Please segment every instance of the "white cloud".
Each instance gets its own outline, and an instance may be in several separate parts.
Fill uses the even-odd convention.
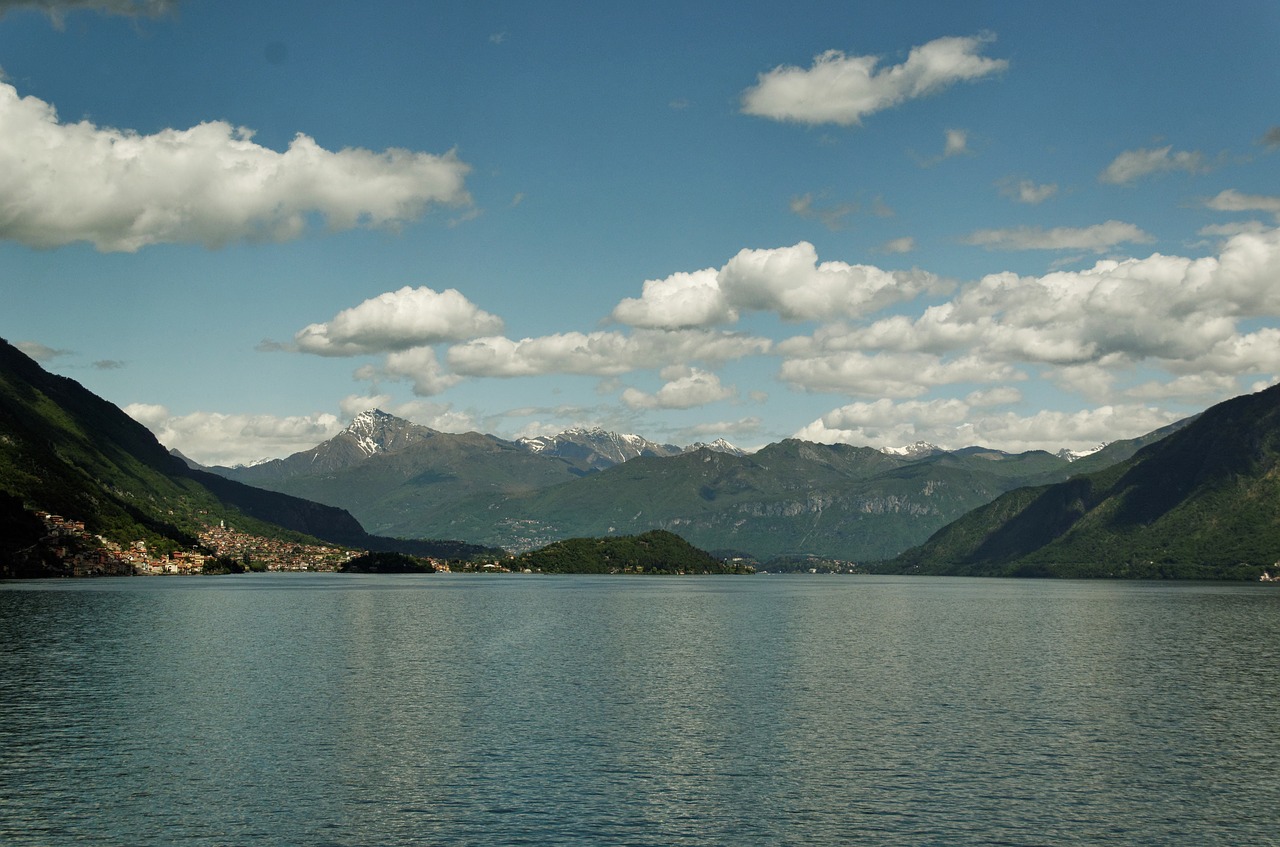
[[[623,403],[633,409],[688,409],[728,399],[736,395],[736,390],[730,386],[723,386],[716,374],[695,368],[666,383],[657,392],[650,394],[629,387],[620,395]]]
[[[874,56],[847,56],[841,51],[831,50],[818,55],[809,70],[793,66],[780,66],[758,76],[757,84],[742,93],[742,113],[778,120],[812,124],[833,123],[843,125],[859,124],[862,117],[912,99],[935,93],[957,82],[975,80],[1004,70],[1009,62],[978,55],[992,39],[988,37],[944,37],[913,48],[904,63],[879,69],[879,58]]]
[[[978,444],[1014,453],[1032,450],[1088,450],[1108,441],[1139,436],[1176,421],[1179,415],[1140,405],[1109,405],[1072,412],[1042,411],[1026,417],[1013,412],[983,414],[959,399],[895,402],[887,400],[851,404],[832,411],[797,432],[794,437],[826,443],[844,443],[877,447],[896,447],[922,440],[950,450]]]
[[[623,299],[613,311],[611,318],[619,323],[642,328],[684,328],[736,322],[738,315],[725,300],[718,284],[718,272],[713,268],[689,273],[679,272],[660,280],[648,280],[643,283],[641,297]]]
[[[965,399],[970,406],[983,407],[1010,405],[1020,402],[1023,396],[1021,391],[1011,386],[998,386],[971,392]]]
[[[926,293],[944,291],[947,284],[934,275],[919,271],[886,271],[870,265],[854,265],[832,261],[819,263],[816,250],[810,242],[801,242],[791,247],[741,251],[718,271],[707,269],[690,274],[678,273],[664,279],[644,282],[641,298],[625,298],[610,315],[616,321],[638,327],[682,328],[734,322],[742,311],[774,312],[786,320],[825,320],[837,316],[856,317]],[[912,245],[902,241],[900,248]]]
[[[439,292],[426,287],[411,288],[407,286],[396,291],[384,293],[341,312],[329,322],[309,325],[295,334],[295,343],[302,352],[325,356],[345,356],[402,350],[448,341],[457,341],[502,331],[503,323],[500,318],[481,310],[454,288]]]
[[[13,10],[24,9],[37,10],[46,13],[57,29],[63,29],[66,13],[78,10],[87,10],[129,17],[158,17],[176,10],[179,0],[0,0],[0,17]]]
[[[880,247],[880,252],[891,254],[904,254],[914,251],[916,247],[916,242],[913,236],[905,236],[888,241]]]
[[[69,355],[72,351],[53,348],[36,341],[17,341],[13,345],[34,360],[41,363],[46,363],[63,356]]]
[[[789,203],[790,210],[799,217],[807,219],[815,219],[821,221],[829,230],[838,231],[846,227],[846,218],[860,211],[858,205],[853,203],[815,204],[815,197],[811,192],[799,196],[793,197]]]
[[[751,435],[760,431],[762,420],[756,416],[748,416],[734,421],[721,421],[698,424],[683,430],[689,438],[696,440],[711,437],[723,437],[747,435]]]
[[[1054,196],[1058,190],[1057,184],[1038,184],[1029,179],[1007,179],[999,182],[1000,194],[1025,204],[1036,205]]]
[[[990,229],[976,231],[964,239],[965,243],[983,247],[989,250],[1091,250],[1099,253],[1122,243],[1151,243],[1155,238],[1133,224],[1112,220],[1104,223],[1081,228],[1059,227],[1046,230],[1035,227],[1021,227],[1005,229]]]
[[[1124,391],[1124,396],[1134,400],[1145,402],[1174,400],[1209,405],[1237,393],[1237,384],[1234,377],[1207,373],[1186,375],[1167,381],[1150,381]]]
[[[374,395],[348,395],[339,402],[339,407],[344,417],[352,418],[365,411],[376,409],[387,411],[393,400],[392,396],[388,394],[378,394]]]
[[[451,152],[439,155],[392,149],[379,153],[363,149],[324,150],[310,137],[299,133],[283,154],[254,143],[251,131],[220,121],[205,122],[186,130],[166,129],[150,135],[80,123],[60,123],[53,107],[34,97],[20,97],[14,86],[0,82],[0,198],[0,237],[38,248],[51,248],[86,240],[105,252],[130,252],[158,243],[198,243],[213,248],[241,239],[289,240],[303,234],[310,214],[323,216],[331,230],[367,227],[394,227],[421,216],[428,204],[470,204],[463,181],[470,168]]]
[[[1198,235],[1213,237],[1228,237],[1241,234],[1260,234],[1269,231],[1272,227],[1260,221],[1253,220],[1223,224],[1207,225],[1196,231]]]
[[[1156,254],[1144,259],[1100,261],[1088,270],[1055,272],[1038,277],[994,273],[964,287],[949,302],[929,307],[916,319],[896,314],[863,326],[827,325],[810,334],[777,343],[775,351],[787,358],[780,373],[788,382],[809,390],[909,398],[949,382],[1003,380],[1008,367],[1041,364],[1056,366],[1047,375],[1061,387],[1101,401],[1113,391],[1115,373],[1144,361],[1174,374],[1215,374],[1232,377],[1280,371],[1280,329],[1264,328],[1241,334],[1238,321],[1280,314],[1280,229],[1234,236],[1217,255],[1194,259]],[[983,366],[989,369],[989,380],[981,377]]]
[[[949,129],[945,131],[945,144],[943,156],[947,158],[968,153],[968,134],[966,130],[956,129]]]
[[[462,377],[445,372],[439,363],[433,349],[428,346],[390,353],[381,371],[381,375],[392,378],[407,378],[412,382],[414,395],[426,397],[439,394],[461,381]]]
[[[1261,211],[1280,216],[1280,196],[1268,195],[1252,195],[1243,193],[1233,189],[1227,189],[1206,201],[1205,205],[1215,210],[1232,212],[1245,211]]]
[[[1119,154],[1099,176],[1099,180],[1104,183],[1126,185],[1150,174],[1175,171],[1182,171],[1193,174],[1207,171],[1208,167],[1204,155],[1197,151],[1183,151],[1173,152],[1170,145],[1160,148],[1131,150]]]
[[[697,361],[720,363],[767,352],[771,343],[766,339],[730,333],[689,330],[670,331],[638,330],[629,335],[610,331],[561,333],[516,341],[501,337],[481,338],[449,347],[447,361],[453,372],[466,376],[508,377],[560,374],[615,376],[637,370],[660,368],[676,363]]]
[[[816,249],[807,241],[790,247],[741,251],[722,268],[716,279],[728,303],[737,309],[774,312],[786,320],[827,320],[837,316],[853,317],[876,311],[894,303],[912,299],[925,292],[939,290],[945,286],[937,276],[922,272],[891,272],[867,265],[852,265],[836,261],[818,263]]]
[[[171,416],[165,407],[148,404],[130,404],[122,410],[150,429],[165,447],[175,448],[190,458],[205,465],[231,465],[248,463],[265,458],[276,458],[309,449],[334,436],[344,427],[333,414],[280,417],[265,415],[230,414],[197,412],[181,416]]]
[[[920,353],[889,353],[867,354],[856,350],[819,356],[788,358],[780,366],[779,379],[806,391],[895,398],[916,397],[937,386],[968,383],[1008,382],[1025,378],[1015,368],[973,356],[967,356],[951,359]]]

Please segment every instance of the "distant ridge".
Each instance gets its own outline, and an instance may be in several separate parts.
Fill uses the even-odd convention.
[[[973,575],[1024,575],[1028,576],[1253,579],[1280,562],[1280,385],[1258,393],[1239,397],[1214,406],[1180,428],[1146,446],[1126,460],[1102,470],[1079,474],[1060,484],[1015,490],[949,524],[921,545],[882,565],[889,572]],[[1077,460],[1080,466],[1093,457]]]
[[[548,456],[571,459],[593,470],[601,470],[643,456],[667,457],[680,454],[684,449],[670,444],[658,444],[635,434],[620,434],[597,428],[573,428],[552,436],[542,436],[516,439],[516,443],[532,453]]]

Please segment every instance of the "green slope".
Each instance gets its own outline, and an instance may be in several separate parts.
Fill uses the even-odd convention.
[[[725,564],[708,553],[693,546],[677,535],[659,530],[638,535],[610,538],[577,538],[560,541],[517,557],[514,566],[549,573],[714,574],[741,573],[750,571]]]
[[[193,548],[201,525],[224,520],[249,533],[278,538],[327,541],[372,549],[400,548],[424,555],[449,555],[424,542],[402,543],[370,536],[343,510],[251,487],[193,469],[167,452],[146,428],[70,379],[48,373],[17,349],[0,338],[0,495],[0,525],[10,540],[0,545],[0,575],[10,575],[14,553],[30,547],[32,511],[45,511],[84,522],[88,531],[122,544],[143,539],[154,552]],[[35,562],[22,573],[41,572],[48,562]],[[449,551],[470,549],[446,542]]]
[[[1124,463],[1056,485],[1014,491],[944,528],[922,545],[883,565],[888,571],[947,574],[1207,578],[1254,578],[1280,560],[1280,386],[1214,406],[1179,431],[1141,450]]]

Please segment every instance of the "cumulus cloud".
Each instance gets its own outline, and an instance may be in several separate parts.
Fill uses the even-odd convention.
[[[86,240],[102,252],[130,252],[157,243],[197,243],[213,248],[241,239],[289,240],[304,233],[309,215],[322,215],[331,230],[366,227],[394,227],[420,217],[430,204],[469,205],[464,180],[470,168],[451,151],[442,156],[394,148],[380,153],[358,148],[328,151],[307,135],[298,134],[283,153],[255,144],[252,131],[215,120],[182,130],[165,129],[151,135],[97,126],[87,121],[62,123],[51,105],[31,96],[21,97],[11,84],[0,85],[0,221],[0,237],[38,248],[51,248]]]
[[[1114,439],[1136,437],[1176,421],[1178,415],[1141,405],[1109,405],[1072,412],[1043,411],[1027,416],[1008,411],[984,413],[959,398],[897,403],[889,400],[855,403],[833,410],[797,432],[794,437],[825,443],[844,443],[877,447],[896,447],[922,440],[948,450],[979,444],[1013,453],[1045,448],[1053,444],[1058,449],[1087,450]]]
[[[633,409],[687,409],[728,399],[736,395],[734,387],[722,385],[717,374],[695,368],[665,384],[656,392],[650,394],[629,387],[620,395],[623,403]]]
[[[205,465],[231,465],[248,463],[266,458],[278,458],[309,449],[339,433],[343,427],[336,416],[329,414],[281,417],[258,415],[199,412],[173,417],[165,406],[135,403],[124,407],[125,412],[151,430],[160,442]]]
[[[503,331],[502,319],[480,309],[454,288],[439,292],[427,287],[413,288],[406,286],[396,291],[383,293],[341,312],[328,322],[312,324],[299,331],[293,340],[300,351],[324,356],[345,356],[405,350],[416,347],[488,335]]]
[[[1271,149],[1275,149],[1280,148],[1280,126],[1274,126],[1269,128],[1259,140],[1259,143]]]
[[[734,322],[742,311],[774,312],[785,320],[827,320],[837,317],[853,317],[875,312],[891,304],[912,299],[924,293],[944,291],[947,286],[938,276],[920,271],[888,271],[869,265],[852,265],[839,261],[818,262],[816,248],[807,241],[789,247],[741,251],[717,271],[709,269],[690,274],[675,274],[663,280],[645,282],[641,297],[623,300],[611,315],[613,320],[637,327],[684,328]]]
[[[1204,155],[1197,151],[1173,151],[1171,145],[1159,148],[1131,150],[1119,154],[1098,177],[1102,183],[1122,185],[1130,184],[1139,179],[1155,173],[1182,171],[1193,174],[1208,171],[1208,166]]]
[[[860,123],[863,117],[909,100],[935,93],[958,82],[976,80],[1002,71],[1009,65],[1006,60],[989,58],[979,54],[994,39],[984,37],[943,37],[911,49],[904,63],[878,69],[881,60],[875,56],[848,56],[839,50],[830,50],[816,56],[811,67],[780,66],[758,76],[757,84],[742,93],[742,113],[778,120],[812,124],[833,123],[846,126]]]
[[[698,330],[663,331],[638,330],[630,334],[610,331],[562,333],[517,341],[501,337],[480,338],[450,347],[446,359],[453,372],[464,376],[507,377],[565,374],[600,376],[617,376],[631,371],[666,367],[671,364],[698,361],[716,364],[767,352],[771,346],[769,340],[739,334]]]
[[[1104,223],[1081,228],[1059,227],[1048,229],[1029,227],[978,230],[966,237],[965,243],[983,247],[989,250],[1087,250],[1101,252],[1123,243],[1151,243],[1155,238],[1133,224],[1112,220]]]
[[[728,304],[719,287],[718,272],[714,269],[705,269],[691,273],[679,272],[660,280],[648,280],[643,283],[641,298],[625,298],[613,311],[611,318],[619,323],[642,328],[673,328],[693,327],[736,322],[738,313]]]
[[[412,390],[415,395],[424,397],[438,395],[461,381],[462,377],[446,372],[440,364],[433,349],[428,346],[390,353],[381,371],[383,376],[395,379],[404,378],[412,381]]]
[[[1239,321],[1280,313],[1280,229],[1265,232],[1240,234],[1228,240],[1218,255],[1195,259],[1157,254],[1141,259],[1099,261],[1090,269],[1026,277],[1010,273],[992,274],[963,287],[950,301],[929,307],[916,319],[896,314],[863,326],[824,325],[812,334],[779,342],[775,351],[787,358],[779,374],[801,389],[892,397],[916,397],[933,387],[956,382],[1009,381],[1010,370],[1030,365],[1052,365],[1051,378],[1063,388],[1100,399],[1112,392],[1114,372],[1144,361],[1177,375],[1210,373],[1231,377],[1280,371],[1280,329],[1262,328],[1242,334]]]

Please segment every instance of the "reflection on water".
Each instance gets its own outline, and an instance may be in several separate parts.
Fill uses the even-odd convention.
[[[1266,586],[832,577],[666,578],[264,575],[4,584],[0,593],[0,842],[8,844],[724,844],[1121,843],[1272,844],[1280,826],[1280,748],[1273,705],[1280,690],[1280,590]]]

